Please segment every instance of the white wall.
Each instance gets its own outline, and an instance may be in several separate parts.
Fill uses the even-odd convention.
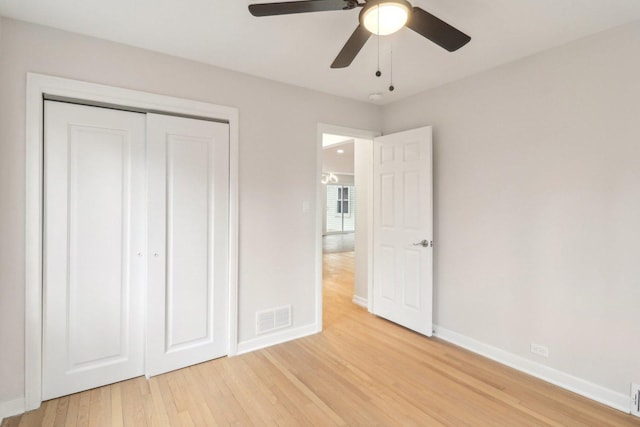
[[[364,129],[376,129],[381,118],[378,107],[302,89],[140,49],[2,18],[0,38],[0,199],[0,402],[22,397],[24,392],[24,302],[25,76],[28,71],[88,81],[236,107],[240,110],[240,156],[239,163],[240,207],[239,336],[243,343],[254,338],[255,311],[292,303],[294,328],[314,323],[315,215],[317,128],[319,122]],[[302,201],[311,202],[309,213],[302,214]],[[293,183],[285,192],[282,188],[282,182]],[[282,206],[294,207],[282,216]]]
[[[370,226],[369,219],[369,198],[371,190],[371,182],[373,171],[373,140],[356,138],[354,145],[355,153],[354,157],[355,177],[355,185],[357,190],[356,209],[355,256],[355,265],[354,296],[361,304],[368,299],[368,291],[369,269],[368,262],[369,230]]]
[[[16,406],[14,402],[22,396],[23,378],[22,374],[24,354],[23,350],[24,326],[24,269],[22,268],[24,243],[23,235],[24,199],[23,193],[24,185],[24,162],[20,163],[20,159],[24,159],[24,145],[15,144],[3,136],[0,140],[0,419],[4,412]],[[5,81],[6,69],[9,65],[5,45],[7,38],[5,31],[6,23],[0,18],[0,82]],[[7,127],[7,118],[12,113],[4,100],[7,96],[7,90],[0,84],[0,135]],[[15,211],[22,211],[22,216]]]
[[[384,133],[428,125],[434,125],[435,247],[435,323],[471,338],[536,361],[629,397],[630,381],[640,382],[640,335],[638,331],[640,299],[640,75],[640,22],[613,30],[430,91],[387,107],[384,112]],[[547,360],[529,353],[530,342],[548,345],[551,353]]]

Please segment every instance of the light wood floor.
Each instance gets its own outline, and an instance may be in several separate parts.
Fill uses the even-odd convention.
[[[262,425],[317,426],[345,425],[356,426],[604,426],[640,426],[640,420],[611,409],[458,348],[437,339],[428,339],[371,315],[351,303],[353,272],[353,253],[325,254],[324,333],[241,356],[220,359],[155,377],[148,381],[138,378],[45,402],[39,410],[5,420],[1,426],[86,426],[90,425],[137,426],[153,425],[198,426],[231,425],[241,426]]]

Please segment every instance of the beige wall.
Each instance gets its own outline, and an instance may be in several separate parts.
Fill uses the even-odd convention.
[[[628,396],[630,381],[640,382],[640,335],[638,331],[640,299],[640,60],[640,22],[582,40],[419,95],[384,109],[385,133],[427,125],[434,126],[435,246],[435,284],[434,307],[436,324],[507,351],[531,359]],[[550,355],[547,360],[529,353],[530,342],[549,345]]]
[[[25,72],[35,72],[236,107],[240,110],[240,172],[239,311],[240,341],[246,341],[254,337],[255,311],[292,303],[294,327],[314,324],[315,212],[317,126],[320,122],[355,128],[376,129],[381,118],[379,107],[357,102],[139,49],[3,18],[0,22],[0,113],[0,296],[0,402],[22,397],[24,388],[24,300]],[[302,212],[302,201],[312,202],[308,214]],[[286,191],[282,191],[282,182],[294,183]],[[286,215],[282,215],[282,206],[291,206]]]

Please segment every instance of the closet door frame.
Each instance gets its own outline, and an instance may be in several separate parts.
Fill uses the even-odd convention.
[[[229,274],[228,347],[230,356],[237,354],[238,270],[238,142],[239,112],[236,108],[86,82],[27,72],[26,111],[26,161],[25,274],[25,411],[36,409],[42,404],[42,355],[43,237],[43,127],[45,99],[67,100],[82,104],[143,112],[150,112],[225,122],[229,124]]]

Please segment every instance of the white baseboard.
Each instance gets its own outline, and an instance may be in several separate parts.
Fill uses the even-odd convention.
[[[630,413],[630,396],[603,387],[585,380],[514,354],[442,327],[434,325],[434,336],[510,367],[528,374],[593,400],[626,413]]]
[[[319,332],[319,327],[315,324],[311,324],[292,329],[288,329],[278,332],[259,337],[239,343],[237,347],[237,351],[236,355],[242,354],[290,341],[314,334]]]
[[[25,412],[25,398],[12,399],[14,400],[0,402],[0,424],[2,423],[3,419],[12,416],[21,414]]]
[[[366,308],[368,308],[368,300],[365,298],[355,295],[354,295],[352,299],[352,302],[357,305]]]

